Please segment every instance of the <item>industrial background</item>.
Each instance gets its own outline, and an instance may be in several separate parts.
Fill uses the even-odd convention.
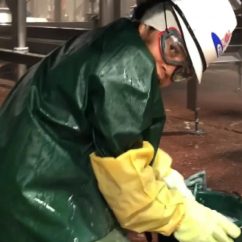
[[[231,43],[225,54],[218,59],[204,74],[202,85],[197,85],[196,80],[186,83],[175,84],[162,91],[167,117],[167,122],[160,146],[172,156],[175,168],[187,177],[205,169],[207,176],[208,187],[218,190],[242,194],[242,181],[241,177],[242,171],[242,6],[240,0],[231,0],[238,21],[238,25],[233,35]],[[120,17],[129,17],[136,2],[135,0],[18,0],[0,0],[0,105],[2,104],[10,91],[30,66],[37,62],[55,48],[61,45],[67,40],[73,36],[104,25]]]

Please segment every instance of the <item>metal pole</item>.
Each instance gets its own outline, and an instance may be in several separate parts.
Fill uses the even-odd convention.
[[[239,79],[238,86],[236,90],[238,91],[242,91],[242,64],[240,61],[238,64],[238,71]]]
[[[6,4],[5,0],[0,0],[0,7],[5,7],[6,5]]]
[[[27,66],[24,64],[18,64],[16,68],[17,68],[16,72],[17,70],[17,80],[18,80],[25,74],[27,70]]]
[[[100,0],[100,21],[99,25],[102,26],[106,25],[120,17],[120,0]]]
[[[15,47],[14,48],[15,51],[22,52],[28,52],[29,49],[28,48],[26,45],[26,32],[27,34],[26,27],[26,0],[17,0],[17,21],[16,25],[17,31],[17,46]]]
[[[199,113],[200,109],[198,106],[198,82],[196,78],[192,78],[194,79],[188,81],[187,84],[187,108],[193,111],[194,111],[194,130],[190,132],[192,134],[201,135],[205,133],[202,129],[199,128],[200,121],[199,117]]]
[[[196,78],[193,79],[188,81],[187,84],[187,108],[195,112],[198,106],[197,106],[198,104],[197,99],[198,99],[197,95],[198,97],[198,83]]]
[[[121,1],[119,0],[114,0],[113,5],[113,7],[114,11],[113,9],[114,15],[113,14],[114,19],[112,20],[115,20],[119,18],[120,18],[121,14]]]
[[[76,19],[76,10],[75,12],[76,9],[76,4],[77,6],[76,1],[77,0],[74,0],[73,5],[73,20],[75,23]]]
[[[56,22],[61,22],[62,17],[61,14],[61,1],[59,0],[55,0],[54,3],[54,18]]]
[[[94,15],[95,11],[94,10],[94,3],[95,5],[94,0],[91,0],[89,1],[90,5],[90,14]]]
[[[11,11],[12,15],[12,35],[13,49],[16,51],[20,52],[24,52],[24,53],[28,51],[28,47],[26,47],[26,1],[24,0],[6,0],[6,2]]]

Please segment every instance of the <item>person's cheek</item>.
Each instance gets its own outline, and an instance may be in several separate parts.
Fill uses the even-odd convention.
[[[166,74],[164,68],[158,63],[157,62],[156,67],[157,75],[160,80],[166,79]]]
[[[165,87],[170,85],[172,83],[171,79],[166,73],[164,69],[165,68],[160,67],[162,66],[157,65],[157,76],[159,80],[160,84],[161,87]]]

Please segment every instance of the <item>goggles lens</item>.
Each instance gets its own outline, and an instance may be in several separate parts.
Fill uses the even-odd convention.
[[[161,31],[160,44],[161,54],[162,58],[166,64],[170,65],[177,66],[177,68],[174,73],[173,72],[172,78],[174,82],[179,82],[181,81],[190,79],[194,77],[194,71],[188,54],[186,49],[185,44],[179,32],[175,29],[167,29],[166,31],[162,32]]]

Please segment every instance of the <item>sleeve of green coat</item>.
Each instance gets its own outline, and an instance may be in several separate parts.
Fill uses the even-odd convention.
[[[92,165],[98,182],[99,188],[113,211],[122,227],[137,232],[144,232],[146,231],[157,232],[165,235],[169,235],[175,231],[183,217],[184,213],[184,200],[177,190],[169,190],[163,180],[156,179],[155,172],[150,163],[154,155],[154,148],[147,142],[143,142],[142,148],[130,150],[115,158],[113,157],[107,157],[103,158],[97,156],[93,153],[91,156]]]
[[[117,50],[102,56],[100,60],[101,64],[97,74],[91,78],[89,85],[90,93],[89,97],[92,109],[90,117],[93,128],[93,137],[96,153],[101,156],[117,156],[130,149],[141,146],[143,140],[148,140],[157,150],[165,120],[159,85],[156,75],[155,66],[151,57],[147,50],[138,40],[136,46],[130,46],[122,45],[114,47],[109,45],[109,49],[113,48]]]

